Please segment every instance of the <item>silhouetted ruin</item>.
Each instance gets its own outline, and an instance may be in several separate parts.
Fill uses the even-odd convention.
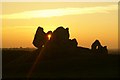
[[[53,32],[51,40],[52,40],[58,43],[61,42],[65,42],[63,41],[69,40],[69,33],[68,28],[64,29],[61,25],[61,27],[59,27]]]
[[[91,49],[93,53],[103,54],[107,54],[108,53],[107,46],[105,46],[103,47],[99,41],[100,40],[95,40],[95,42],[91,45]]]
[[[45,31],[44,33],[43,28],[39,27],[38,27],[33,41],[33,45],[38,48],[41,48],[44,44],[46,40],[45,39]]]
[[[107,46],[102,46],[100,42],[98,41],[100,40],[95,40],[95,42],[91,45],[91,49],[77,46],[78,44],[77,40],[75,38],[73,39],[69,39],[70,35],[69,32],[69,28],[64,28],[61,26],[59,27],[55,30],[52,32],[53,31],[48,31],[46,34],[43,29],[44,28],[38,27],[38,28],[37,30],[33,41],[33,45],[39,49],[41,49],[43,46],[46,50],[47,51],[59,51],[57,52],[64,51],[62,52],[76,51],[76,50],[80,52],[81,53],[86,53],[101,54],[108,54]]]

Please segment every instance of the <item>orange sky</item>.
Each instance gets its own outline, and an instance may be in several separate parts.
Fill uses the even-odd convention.
[[[39,26],[43,27],[45,32],[49,31],[50,30],[54,31],[57,27],[61,26],[68,27],[70,31],[70,38],[76,38],[79,44],[79,46],[87,47],[90,48],[90,46],[95,39],[99,39],[102,45],[107,45],[109,49],[117,49],[118,47],[118,12],[117,7],[118,9],[117,3],[109,2],[105,3],[95,2],[88,3],[78,2],[53,2],[30,2],[21,2],[23,3],[17,2],[13,2],[15,3],[10,2],[6,2],[6,3],[0,3],[1,4],[2,4],[2,14],[0,14],[0,18],[2,19],[2,47],[6,48],[15,47],[35,47],[32,45],[32,41],[37,28]]]

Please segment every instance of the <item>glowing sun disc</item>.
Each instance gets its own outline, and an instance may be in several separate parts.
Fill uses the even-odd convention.
[[[48,40],[50,40],[51,36],[51,34],[48,34]]]

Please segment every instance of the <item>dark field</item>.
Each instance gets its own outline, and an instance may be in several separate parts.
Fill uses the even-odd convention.
[[[112,53],[114,54],[99,55],[95,55],[79,53],[74,53],[72,52],[68,54],[69,53],[61,53],[49,54],[45,54],[40,56],[38,62],[33,70],[31,75],[29,75],[31,68],[36,60],[36,59],[39,55],[39,53],[38,52],[34,50],[35,51],[19,50],[2,50],[2,78],[4,79],[8,78],[12,79],[17,78],[25,78],[23,79],[30,78],[32,79],[37,78],[74,78],[120,78],[119,75],[120,75],[119,71],[119,61],[120,55],[116,54]]]

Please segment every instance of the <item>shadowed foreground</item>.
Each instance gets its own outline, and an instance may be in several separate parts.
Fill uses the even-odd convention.
[[[62,50],[61,52],[57,52],[57,55],[56,52],[51,53],[49,52],[42,53],[39,58],[34,70],[33,70],[31,75],[29,75],[29,78],[35,79],[36,78],[57,78],[119,78],[119,61],[120,55],[114,55],[114,53],[112,54],[100,55],[80,53],[79,51],[66,53],[62,53]],[[9,78],[10,79],[21,78],[25,79],[27,78],[32,66],[34,66],[33,65],[40,53],[36,50],[34,51],[16,50],[3,50],[2,55],[2,65],[3,71],[2,73],[3,79]]]

